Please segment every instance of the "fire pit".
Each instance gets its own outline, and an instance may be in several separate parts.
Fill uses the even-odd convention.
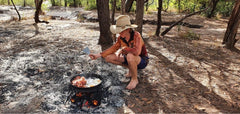
[[[94,74],[77,74],[79,75],[75,75],[70,81],[69,90],[69,95],[67,99],[69,102],[70,100],[74,108],[75,106],[81,110],[92,108],[94,108],[100,105],[101,103],[102,95],[103,91],[102,87],[103,79],[101,76]],[[97,79],[97,83],[94,85],[93,81],[96,81]],[[89,86],[88,83],[92,83],[93,84]],[[77,86],[80,84],[82,86]],[[78,83],[78,85],[74,84],[77,83]],[[78,81],[80,82],[77,82]]]

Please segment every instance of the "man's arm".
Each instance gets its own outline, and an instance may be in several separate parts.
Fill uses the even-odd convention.
[[[128,47],[124,48],[123,51],[125,53],[131,53],[135,55],[136,56],[140,55],[142,47],[142,39],[140,33],[136,32],[135,31],[134,38],[134,44],[132,48]]]
[[[100,53],[103,58],[105,58],[107,55],[115,53],[121,46],[120,39],[120,37],[118,37],[117,42],[112,46],[101,53]]]

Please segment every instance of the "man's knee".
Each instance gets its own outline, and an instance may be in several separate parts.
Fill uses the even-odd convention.
[[[127,53],[127,60],[128,62],[132,62],[136,61],[136,56],[132,55],[134,54],[129,53],[128,55]]]

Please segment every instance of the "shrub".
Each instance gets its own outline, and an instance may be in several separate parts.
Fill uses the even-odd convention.
[[[187,30],[189,31],[179,33],[180,38],[191,40],[199,40],[200,39],[200,35],[195,33],[196,32],[191,31]]]

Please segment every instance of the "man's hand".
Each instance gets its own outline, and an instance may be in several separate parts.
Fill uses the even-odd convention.
[[[118,56],[125,55],[129,54],[125,51],[127,50],[123,50],[127,47],[122,47],[122,48],[119,53]]]
[[[129,53],[124,49],[123,48],[121,52],[123,55],[127,55]]]
[[[101,58],[101,54],[89,54],[89,57],[93,60],[95,60],[99,58],[100,56]]]

